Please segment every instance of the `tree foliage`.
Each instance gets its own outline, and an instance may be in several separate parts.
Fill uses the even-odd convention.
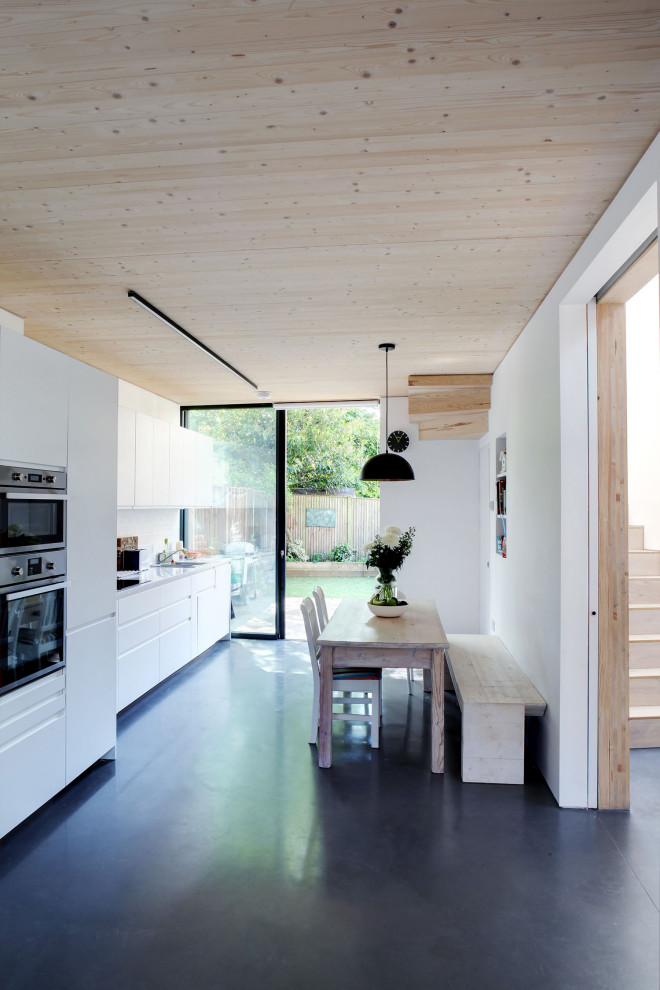
[[[378,482],[358,482],[358,475],[365,460],[378,452],[379,417],[377,413],[360,408],[339,408],[335,409],[309,409],[289,411],[287,417],[287,489],[304,488],[332,492],[355,487],[357,494],[366,497],[378,497],[379,491]],[[248,487],[275,493],[275,411],[269,407],[242,408],[192,409],[188,414],[189,427],[214,439],[215,483]]]
[[[372,412],[359,408],[340,408],[336,409],[304,409],[288,412],[287,451],[287,483],[289,488],[305,488],[331,492],[354,487],[358,495],[377,498],[380,486],[374,482],[359,482],[358,477],[365,460],[378,452],[379,417]]]

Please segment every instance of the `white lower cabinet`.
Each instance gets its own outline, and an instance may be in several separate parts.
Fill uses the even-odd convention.
[[[115,747],[116,739],[116,620],[113,616],[68,634],[67,641],[66,691],[67,699],[66,740],[66,783],[68,784],[99,759]]]
[[[126,653],[119,655],[117,661],[117,708],[118,712],[155,686],[159,681],[159,642],[156,638]]]
[[[118,601],[117,659],[117,712],[121,710],[217,642],[229,634],[230,599],[230,563],[214,566],[188,577],[169,580],[153,587],[148,587]]]
[[[219,640],[228,636],[230,629],[230,593],[231,565],[229,561],[225,564],[219,565],[211,571],[206,571],[193,577],[193,601],[196,606],[194,617],[196,621],[196,655],[203,653]]]
[[[187,620],[161,634],[160,638],[159,661],[159,680],[164,680],[191,659],[190,654],[190,617]]]
[[[63,669],[13,691],[0,699],[0,836],[4,835],[30,815],[65,786],[65,693],[66,675]]]

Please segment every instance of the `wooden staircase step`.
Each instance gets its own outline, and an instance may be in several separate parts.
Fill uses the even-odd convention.
[[[637,551],[629,551],[629,572],[630,576],[660,575],[660,551],[656,550],[639,550]]]
[[[660,668],[650,668],[629,671],[629,703],[631,707],[646,706],[660,706]]]
[[[631,635],[629,638],[629,667],[632,669],[660,667],[660,634],[648,634],[646,635]]]
[[[638,526],[632,525],[628,527],[628,546],[629,550],[644,550],[644,526]]]
[[[629,607],[629,635],[635,635],[650,633],[660,633],[660,604],[631,604]]]
[[[660,747],[660,706],[635,706],[630,708],[629,728],[630,748],[653,748]]]
[[[660,575],[631,576],[629,579],[629,604],[660,604]]]

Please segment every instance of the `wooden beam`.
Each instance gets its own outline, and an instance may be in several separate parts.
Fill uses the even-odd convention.
[[[492,381],[492,374],[459,375],[450,374],[446,375],[414,375],[409,377],[409,419],[419,424],[419,440],[438,439],[446,436],[479,438],[488,431],[488,411],[490,407],[490,388]]]
[[[488,431],[488,412],[483,412],[450,413],[422,414],[409,418],[419,424],[419,440],[433,440],[445,437],[479,438]]]
[[[628,526],[625,325],[625,305],[600,303],[597,308],[598,470],[598,596],[599,600],[598,695],[598,807],[605,809],[627,809],[630,803],[629,776],[629,662]]]
[[[424,391],[441,386],[456,388],[469,388],[490,387],[492,384],[493,374],[447,374],[435,375],[411,375],[408,380],[409,394],[414,394],[415,390],[420,389]]]
[[[490,387],[483,388],[448,388],[435,391],[427,391],[417,395],[409,395],[409,414],[414,415],[426,413],[441,413],[451,411],[467,411],[486,410],[490,409]]]

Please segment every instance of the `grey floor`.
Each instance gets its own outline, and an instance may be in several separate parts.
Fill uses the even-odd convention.
[[[660,751],[633,752],[633,811],[629,814],[560,810],[533,765],[527,768],[525,786],[462,785],[459,773],[460,722],[454,703],[447,697],[447,770],[443,778],[429,774],[430,709],[418,679],[410,699],[403,672],[385,676],[382,749],[372,752],[363,727],[334,724],[334,767],[318,771],[315,748],[307,744],[312,679],[304,644],[238,641],[222,644],[166,682],[120,717],[118,761],[96,766],[3,841],[0,856],[0,981],[4,990],[156,990],[266,988],[299,990],[332,988],[530,990],[655,990],[658,986],[658,847]]]

